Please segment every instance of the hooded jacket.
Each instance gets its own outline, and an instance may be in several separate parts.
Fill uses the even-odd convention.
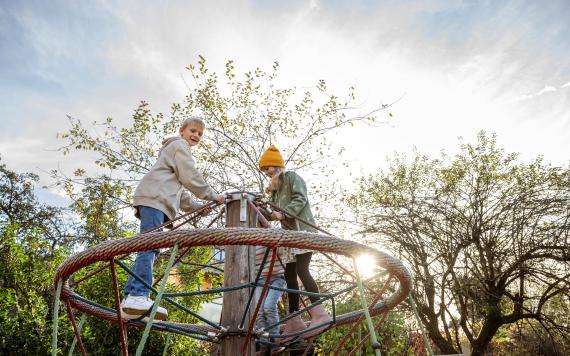
[[[133,207],[146,206],[161,210],[170,221],[176,216],[179,210],[186,211],[198,208],[201,204],[194,202],[190,195],[185,189],[189,190],[197,197],[204,200],[215,200],[216,194],[206,182],[196,167],[195,161],[191,153],[190,145],[181,137],[173,137],[165,140],[158,156],[158,160],[140,182],[135,191],[133,199]]]
[[[286,171],[280,176],[281,182],[280,188],[272,194],[272,200],[275,204],[289,213],[297,216],[315,225],[315,221],[311,209],[308,198],[307,190],[305,181],[295,171]],[[299,230],[311,232],[317,232],[314,228],[301,222],[292,217],[286,216],[281,222],[282,228],[289,230]]]
[[[279,189],[272,194],[271,198],[272,202],[288,213],[299,217],[314,225],[316,224],[311,210],[305,181],[295,171],[285,171],[280,177],[281,183]],[[317,232],[317,230],[311,226],[296,220],[294,217],[285,215],[284,219],[280,221],[282,228],[288,230],[298,230],[310,232]],[[313,251],[299,248],[282,248],[279,252],[281,258],[281,262],[286,264],[291,262],[295,262],[295,256],[298,255],[308,253]],[[268,213],[265,218],[270,218]]]

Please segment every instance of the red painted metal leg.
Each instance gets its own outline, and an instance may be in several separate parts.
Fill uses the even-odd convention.
[[[304,351],[303,356],[307,356],[309,351],[312,349],[313,345],[314,338],[310,338],[308,344],[305,350]]]
[[[351,356],[354,355],[357,349],[362,348],[362,347],[366,341],[370,338],[370,332],[366,335],[365,335],[359,343],[347,356]],[[388,314],[389,311],[387,311],[378,322],[375,326],[374,329],[378,329],[385,320],[387,318]]]
[[[120,303],[121,303],[119,294],[118,283],[115,265],[114,260],[110,260],[111,273],[112,277],[115,296],[115,303],[117,312],[117,316],[119,331],[121,342],[123,356],[128,356],[128,346],[127,333],[126,326],[122,318],[121,311]]]
[[[78,345],[83,356],[87,356],[82,340],[80,332],[76,324],[75,318],[70,304],[68,299],[66,299],[65,302],[67,308],[68,316],[72,324]]]
[[[242,352],[242,356],[246,355],[247,350],[252,334],[260,307],[264,302],[265,294],[266,296],[267,291],[273,271],[277,254],[277,248],[273,247],[272,250],[272,257],[270,263],[268,272],[268,276],[265,278],[265,282],[263,286],[262,291],[255,309],[254,313],[251,318],[246,337],[244,341]]]

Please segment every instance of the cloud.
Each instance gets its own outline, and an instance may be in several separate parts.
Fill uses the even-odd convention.
[[[537,95],[541,95],[548,92],[552,92],[556,91],[556,88],[552,86],[545,86],[542,90],[537,93]]]
[[[517,98],[512,101],[514,102],[518,102],[532,99],[540,96],[546,93],[553,92],[557,90],[555,87],[551,86],[545,86],[544,88],[537,92],[536,93],[524,95]],[[561,86],[562,89],[565,86]]]
[[[325,78],[332,91],[340,94],[350,85],[356,86],[364,110],[406,96],[391,110],[395,115],[392,128],[354,130],[347,143],[353,163],[372,169],[383,163],[379,158],[395,150],[406,151],[415,146],[424,152],[437,154],[441,148],[456,147],[456,136],[473,137],[478,130],[496,131],[509,150],[524,151],[530,155],[541,153],[554,161],[564,161],[570,139],[568,132],[570,105],[560,89],[570,86],[570,82],[559,87],[543,83],[559,83],[570,76],[567,59],[570,54],[569,29],[570,8],[563,1],[543,3],[468,2],[431,0],[400,2],[287,2],[241,1],[204,2],[170,1],[168,5],[141,1],[74,3],[14,2],[0,11],[0,138],[2,155],[14,168],[51,170],[59,164],[71,167],[77,163],[49,150],[62,145],[54,136],[68,127],[66,113],[88,122],[112,116],[120,123],[127,123],[139,100],[147,100],[155,111],[168,111],[171,103],[182,99],[186,92],[184,67],[204,54],[210,68],[221,72],[226,59],[234,59],[238,70],[269,67],[275,59],[281,63],[282,81],[285,85],[307,86]]]

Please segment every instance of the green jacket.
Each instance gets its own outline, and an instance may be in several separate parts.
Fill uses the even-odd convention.
[[[299,217],[316,226],[307,195],[307,190],[305,182],[298,174],[292,171],[287,171],[280,176],[282,178],[280,189],[272,194],[272,201],[282,209],[291,214]],[[297,222],[294,217],[286,217],[281,222],[282,228],[290,230],[301,230],[311,232],[316,232],[316,229],[301,222]]]

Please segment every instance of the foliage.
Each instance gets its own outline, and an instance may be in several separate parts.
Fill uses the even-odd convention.
[[[408,341],[407,332],[404,315],[398,311],[391,311],[376,330],[379,342],[381,345],[381,353],[389,355],[413,355]],[[316,355],[332,355],[343,338],[350,329],[353,324],[349,324],[344,326],[333,328],[320,336],[316,348]],[[340,355],[345,355],[357,347],[361,339],[365,337],[368,333],[367,321],[363,321],[358,328],[347,341],[340,351]],[[362,308],[359,296],[353,292],[347,301],[336,305],[336,311],[339,315],[345,313],[354,311]],[[369,338],[361,347],[361,355],[370,355],[375,354]],[[384,315],[380,315],[372,318],[375,326]]]
[[[55,270],[69,251],[69,238],[59,209],[38,203],[34,193],[34,187],[38,176],[31,174],[18,174],[7,169],[5,165],[1,163],[0,168],[0,354],[7,355],[20,353],[23,349],[30,354],[45,354],[49,353],[52,317],[51,308],[53,300],[50,288]],[[62,325],[67,326],[66,322],[62,320]]]
[[[365,222],[361,230],[375,241],[391,247],[407,260],[415,276],[414,298],[417,302],[422,320],[435,344],[445,353],[457,353],[460,349],[460,338],[465,335],[473,349],[474,356],[483,354],[499,327],[523,320],[536,320],[548,333],[567,338],[570,330],[567,323],[553,317],[549,305],[560,297],[567,306],[570,296],[568,282],[570,267],[569,243],[570,193],[570,169],[547,165],[539,158],[528,164],[518,163],[516,154],[506,154],[496,144],[496,138],[481,132],[476,144],[462,144],[460,153],[452,159],[444,155],[439,160],[416,154],[409,163],[401,156],[394,157],[388,170],[360,180],[360,192],[351,196],[348,200]]]
[[[10,225],[16,229],[15,233],[18,237],[25,238],[31,236],[35,236],[44,243],[36,247],[42,255],[48,255],[53,252],[56,245],[64,246],[72,242],[71,237],[67,232],[69,226],[63,218],[61,209],[43,204],[40,204],[34,194],[34,188],[39,178],[36,174],[30,173],[19,174],[8,169],[5,165],[0,163],[0,226],[5,229]]]
[[[566,355],[570,349],[570,339],[565,335],[561,335],[558,333],[553,333],[541,325],[542,321],[534,319],[522,319],[513,324],[503,325],[498,331],[489,348],[490,352],[497,354],[524,355]],[[566,325],[568,324],[570,313],[570,303],[568,303],[568,297],[562,294],[558,294],[552,298],[544,308],[544,314],[559,324]]]
[[[131,188],[120,180],[113,180],[110,176],[103,175],[98,177],[85,177],[82,183],[81,190],[76,193],[76,187],[69,181],[65,181],[64,186],[64,190],[68,196],[72,199],[73,203],[70,207],[70,210],[79,216],[82,223],[77,227],[76,232],[77,241],[92,246],[109,239],[113,239],[130,236],[136,231],[136,224],[127,219],[130,205]]]
[[[568,339],[556,334],[550,334],[535,320],[521,320],[515,324],[506,326],[500,329],[490,346],[489,351],[495,354],[526,355],[537,355],[541,356],[558,355],[566,355],[570,347]]]

